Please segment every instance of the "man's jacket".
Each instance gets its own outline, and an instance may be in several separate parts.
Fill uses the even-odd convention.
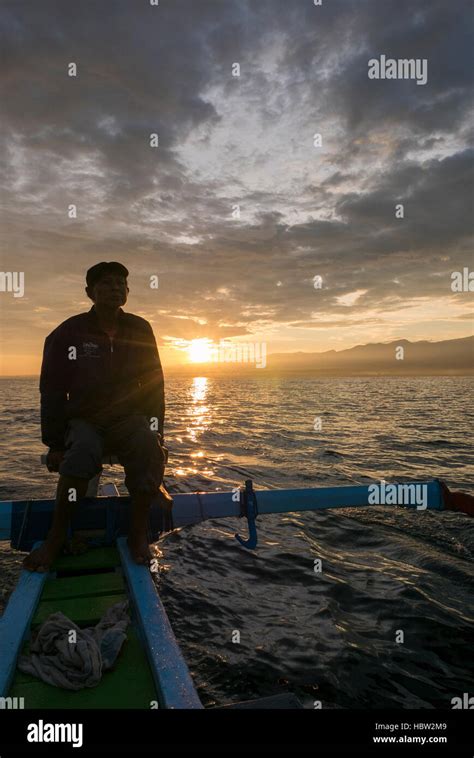
[[[88,312],[74,316],[61,324],[46,338],[40,380],[42,441],[51,449],[63,449],[67,423],[70,418],[83,418],[105,426],[112,421],[129,415],[138,414],[157,419],[158,431],[162,436],[165,409],[163,372],[155,339],[151,325],[144,319],[119,309],[118,330],[113,339],[100,329],[95,309]]]

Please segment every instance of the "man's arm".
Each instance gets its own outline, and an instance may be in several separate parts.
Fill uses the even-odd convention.
[[[164,385],[164,376],[157,346],[154,334],[151,326],[148,322],[145,334],[145,345],[143,369],[140,381],[142,389],[143,405],[144,411],[149,419],[157,419],[158,423],[158,431],[164,441],[164,434],[165,400]]]
[[[62,330],[59,326],[45,339],[40,381],[41,405],[41,420],[42,442],[53,451],[65,450],[65,435],[67,424],[66,406],[67,402],[67,384],[68,366],[67,347]]]

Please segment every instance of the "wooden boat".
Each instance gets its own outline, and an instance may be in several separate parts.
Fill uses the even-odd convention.
[[[49,575],[23,571],[0,622],[0,694],[7,698],[22,698],[25,708],[198,708],[202,707],[190,675],[148,570],[132,562],[124,537],[118,539],[116,547],[101,547],[77,556],[63,556],[56,561]],[[74,691],[60,689],[44,683],[30,675],[15,670],[17,658],[29,634],[51,614],[60,610],[80,627],[95,625],[109,606],[123,599],[128,596],[132,610],[132,623],[115,668],[105,674],[97,687]]]
[[[73,530],[88,538],[95,547],[81,556],[60,556],[48,575],[23,571],[0,622],[0,697],[9,708],[23,698],[24,708],[202,708],[194,683],[176,640],[148,567],[136,565],[131,559],[125,539],[128,526],[129,497],[96,497],[83,500],[72,525]],[[79,626],[91,626],[98,622],[107,608],[127,596],[129,600],[133,619],[115,669],[106,673],[97,687],[76,692],[55,688],[17,670],[17,659],[22,650],[27,649],[29,636],[51,614],[60,610]],[[247,518],[249,535],[248,539],[235,535],[240,544],[252,550],[257,546],[256,518],[265,514],[347,507],[370,506],[372,485],[292,490],[254,490],[250,479],[244,487],[231,492],[175,494],[172,510],[163,510],[162,499],[152,505],[149,521],[150,542],[156,540],[162,531],[211,519],[240,516]],[[48,531],[54,506],[54,500],[0,502],[0,540],[9,539],[13,548],[28,551],[44,539]],[[389,504],[441,511],[444,506],[442,486],[436,481],[409,484],[423,488],[424,506],[417,505],[416,497],[407,497],[407,484],[401,485],[399,501]],[[241,707],[302,707],[294,697],[285,695],[242,704]]]

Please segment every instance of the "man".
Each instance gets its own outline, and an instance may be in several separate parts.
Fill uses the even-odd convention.
[[[46,339],[40,381],[42,440],[49,448],[47,463],[49,471],[60,471],[52,527],[43,545],[24,559],[24,567],[32,571],[47,572],[64,545],[70,520],[76,503],[85,495],[89,481],[100,472],[104,450],[114,452],[125,469],[125,482],[132,499],[128,543],[133,559],[138,563],[147,563],[151,558],[147,536],[147,517],[152,500],[158,494],[170,503],[171,498],[162,485],[166,455],[162,447],[165,406],[163,373],[154,335],[150,324],[146,320],[121,310],[128,297],[127,269],[118,262],[101,262],[89,269],[86,275],[86,293],[94,304],[89,312],[73,316],[58,326]]]

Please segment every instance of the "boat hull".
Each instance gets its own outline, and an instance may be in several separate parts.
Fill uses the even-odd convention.
[[[202,705],[162,604],[148,568],[133,562],[124,538],[118,538],[117,547],[103,547],[78,556],[61,556],[55,563],[50,574],[23,571],[0,622],[0,697],[21,703],[24,709],[98,709],[103,708],[126,709],[202,709]],[[98,685],[75,691],[55,687],[17,669],[18,655],[26,652],[30,635],[52,614],[60,611],[79,627],[95,626],[110,606],[125,600],[129,601],[131,623],[127,630],[127,638],[112,670],[104,672]]]

